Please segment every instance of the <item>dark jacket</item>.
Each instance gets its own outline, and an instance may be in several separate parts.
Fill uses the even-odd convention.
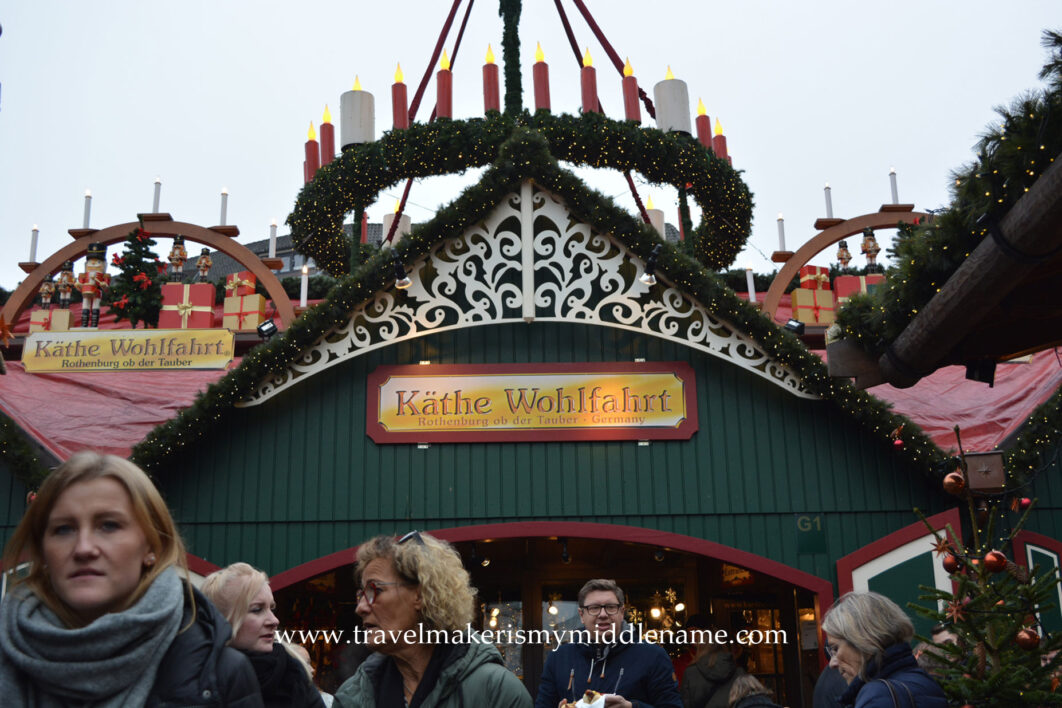
[[[231,627],[217,610],[197,589],[193,589],[195,608],[195,621],[188,627],[192,619],[192,599],[186,597],[184,612],[179,632],[161,662],[153,689],[146,705],[152,708],[167,708],[181,706],[227,706],[235,708],[262,708],[263,704],[254,673],[248,660],[239,652],[226,646],[231,636]]]
[[[841,708],[840,697],[847,689],[848,684],[837,669],[827,666],[821,673],[815,684],[813,696],[813,708]]]
[[[771,700],[769,696],[761,694],[747,696],[736,703],[732,708],[780,708],[776,703]]]
[[[256,674],[266,708],[324,708],[324,704],[319,692],[311,681],[302,663],[292,655],[279,643],[274,643],[272,651],[268,653],[245,653],[250,660]]]
[[[451,644],[434,687],[421,704],[421,708],[459,707],[474,708],[531,708],[531,697],[518,678],[504,666],[501,656],[494,645],[477,641],[466,644]],[[393,660],[382,654],[374,653],[362,663],[356,674],[345,682],[335,694],[335,705],[345,708],[372,708],[376,706],[380,680],[386,664]]]
[[[535,708],[556,708],[562,698],[575,703],[587,690],[618,694],[629,701],[637,708],[682,708],[670,658],[660,646],[648,643],[619,643],[611,645],[569,643],[562,645],[548,655],[540,682]],[[568,689],[570,677],[572,688]]]
[[[947,708],[947,700],[941,687],[918,665],[908,644],[903,643],[890,646],[883,654],[879,667],[873,659],[868,664],[865,671],[867,676],[866,680],[856,677],[841,697],[842,705],[853,705],[857,708],[894,708],[893,693],[900,708]]]
[[[685,708],[727,708],[729,701],[729,692],[734,679],[745,673],[737,664],[728,650],[722,649],[702,656],[688,667],[685,673],[681,689],[682,700]]]

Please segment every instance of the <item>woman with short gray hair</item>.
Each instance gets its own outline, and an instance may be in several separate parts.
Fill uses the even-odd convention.
[[[849,686],[841,698],[842,704],[863,708],[946,708],[947,702],[942,689],[917,663],[909,644],[915,633],[911,621],[901,608],[884,596],[873,592],[849,592],[837,600],[824,616],[822,627],[826,636],[826,651],[830,658],[830,666],[838,670]]]

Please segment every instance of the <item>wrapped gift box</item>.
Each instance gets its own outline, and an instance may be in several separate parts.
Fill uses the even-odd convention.
[[[814,290],[798,288],[791,292],[794,318],[806,324],[832,324],[835,320],[835,314],[834,293],[829,290]]]
[[[215,286],[209,283],[182,284],[178,283],[167,283],[162,285],[162,306],[158,325],[158,329],[205,329],[213,327],[213,305],[215,297]]]
[[[847,302],[852,295],[858,293],[873,293],[879,285],[884,282],[884,275],[876,274],[863,276],[846,275],[835,278],[833,283],[834,291],[839,306]]]
[[[800,287],[805,289],[818,290],[830,290],[829,269],[824,267],[810,266],[804,266],[799,270],[800,278]]]
[[[265,299],[262,295],[227,296],[224,303],[223,326],[233,331],[255,330],[260,323],[265,319]]]
[[[225,293],[226,297],[255,295],[256,278],[250,271],[242,271],[237,273],[231,274],[226,278]]]
[[[47,310],[43,309],[31,311],[30,325],[29,332],[36,332],[53,331],[51,332],[68,331],[70,326],[70,310],[66,309]]]

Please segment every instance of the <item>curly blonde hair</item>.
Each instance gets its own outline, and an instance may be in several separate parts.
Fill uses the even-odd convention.
[[[200,590],[222,613],[232,628],[232,638],[236,637],[247,616],[250,605],[263,586],[268,584],[269,578],[264,572],[244,562],[237,562],[208,575],[203,582]]]
[[[463,566],[460,555],[451,544],[424,533],[413,532],[408,541],[400,544],[393,536],[377,536],[361,544],[357,553],[357,577],[360,579],[367,565],[375,559],[382,558],[390,560],[399,576],[405,581],[419,588],[423,601],[422,618],[429,628],[447,631],[463,631],[474,618],[476,589],[471,586],[470,576]]]

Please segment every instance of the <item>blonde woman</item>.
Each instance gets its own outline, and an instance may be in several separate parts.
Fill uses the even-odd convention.
[[[914,633],[913,624],[904,611],[886,597],[874,592],[849,592],[837,600],[824,616],[822,627],[826,635],[826,650],[830,658],[830,666],[836,668],[848,683],[848,688],[840,697],[841,703],[859,708],[892,708],[897,705],[913,708],[946,708],[947,702],[942,689],[917,663],[910,645]]]
[[[473,619],[475,591],[456,551],[450,544],[415,530],[402,537],[378,536],[360,545],[357,556],[357,571],[361,589],[357,592],[357,611],[362,620],[368,646],[376,652],[363,662],[356,673],[337,690],[335,703],[349,708],[406,706],[416,708],[487,706],[494,708],[532,708],[531,698],[519,680],[504,667],[498,650],[491,644],[460,637]]]
[[[77,453],[48,476],[9,540],[4,555],[4,567],[10,569],[27,560],[31,565],[27,576],[13,579],[14,585],[0,606],[0,692],[5,706],[37,706],[91,705],[95,707],[221,705],[255,708],[263,705],[252,670],[245,657],[226,647],[230,626],[188,581],[185,550],[169,511],[151,481],[139,468],[125,459],[86,451]]]
[[[250,660],[258,679],[265,706],[269,708],[323,708],[323,702],[300,661],[274,639],[279,622],[274,614],[275,606],[267,575],[247,563],[237,562],[207,576],[201,590],[221,611],[232,626],[230,646],[245,654]]]

